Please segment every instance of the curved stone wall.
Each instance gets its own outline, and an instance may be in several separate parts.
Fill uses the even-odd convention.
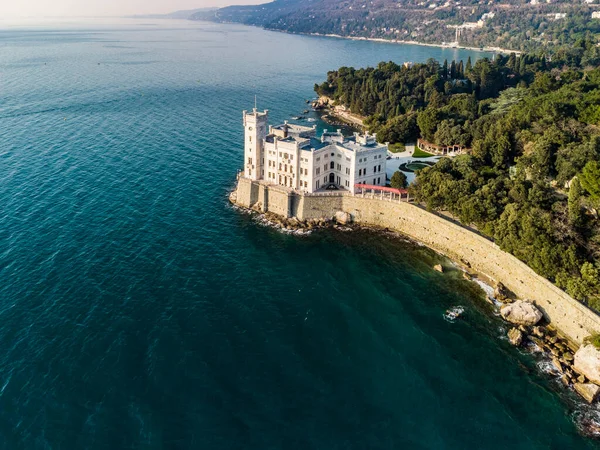
[[[350,213],[356,223],[392,229],[419,241],[497,282],[501,282],[519,297],[533,301],[557,330],[575,344],[581,344],[585,338],[591,334],[600,333],[600,316],[568,295],[513,256],[503,251],[491,241],[470,230],[409,203],[349,195],[329,196],[304,195],[285,191],[280,188],[261,185],[259,190],[259,183],[240,179],[237,194],[237,202],[245,206],[259,206],[259,210],[267,210],[287,217],[295,216],[302,220],[317,218],[333,217],[340,210]]]

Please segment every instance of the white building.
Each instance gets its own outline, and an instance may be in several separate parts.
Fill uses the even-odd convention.
[[[386,167],[387,145],[377,143],[375,135],[354,133],[354,137],[344,137],[339,129],[334,132],[324,131],[320,138],[316,138],[316,126],[309,127],[286,123],[276,126],[268,126],[268,111],[259,112],[255,109],[251,112],[243,111],[243,122],[245,130],[244,176],[252,180],[259,180],[301,191],[308,192],[331,189],[342,189],[354,192],[355,184],[362,184],[386,186]]]

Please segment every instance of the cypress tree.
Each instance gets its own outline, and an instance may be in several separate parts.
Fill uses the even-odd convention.
[[[526,71],[526,60],[525,56],[521,56],[520,58],[519,67],[519,73],[520,75],[524,75]]]
[[[582,223],[583,216],[581,206],[580,199],[582,195],[582,188],[578,178],[576,176],[571,182],[568,195],[568,216],[570,224],[575,227],[579,227]]]
[[[511,53],[507,62],[506,61],[506,66],[512,70],[515,70],[516,68],[516,61],[517,61],[515,53],[513,53],[515,52]]]

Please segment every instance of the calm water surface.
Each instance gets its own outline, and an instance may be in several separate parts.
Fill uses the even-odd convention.
[[[242,160],[241,110],[252,108],[255,93],[261,108],[269,108],[275,121],[299,114],[326,72],[342,65],[371,66],[382,60],[407,61],[479,57],[481,53],[287,35],[238,26],[180,22],[122,21],[115,23],[81,22],[17,25],[0,22],[0,430],[0,447],[4,449],[549,449],[595,448],[596,443],[579,436],[572,418],[578,408],[553,379],[538,372],[533,358],[497,339],[505,332],[475,287],[453,272],[442,275],[431,270],[435,257],[425,249],[389,236],[363,232],[324,232],[301,238],[279,234],[227,205],[226,198]],[[443,320],[444,310],[458,304],[466,307],[465,319],[453,324]]]

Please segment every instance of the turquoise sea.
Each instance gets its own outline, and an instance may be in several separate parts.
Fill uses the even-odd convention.
[[[281,234],[228,205],[227,197],[242,161],[241,109],[252,109],[256,93],[259,108],[269,108],[274,122],[298,115],[328,71],[343,65],[366,66],[384,60],[421,62],[431,58],[478,58],[482,53],[281,34],[234,25],[142,20],[80,21],[0,25],[0,449],[592,449],[597,443],[579,434],[576,426],[583,407],[561,388],[556,378],[539,370],[540,358],[513,348],[502,338],[507,327],[493,314],[480,289],[451,268],[443,275],[430,269],[440,258],[422,247],[386,233],[325,231],[302,237]],[[463,305],[464,318],[451,324],[442,316],[449,307]]]

